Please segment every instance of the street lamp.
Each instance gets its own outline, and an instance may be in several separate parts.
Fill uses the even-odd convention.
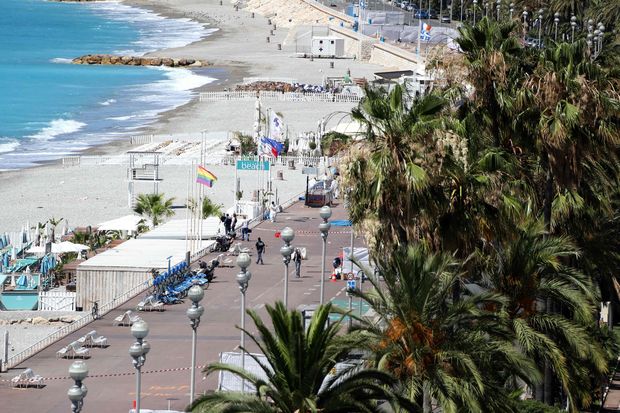
[[[241,356],[241,369],[244,370],[245,366],[245,296],[251,276],[250,271],[247,271],[251,261],[250,256],[246,253],[241,253],[237,258],[236,263],[241,270],[236,277],[241,294],[241,334],[240,338]],[[245,380],[242,378],[242,392],[245,392]]]
[[[187,309],[186,313],[189,319],[192,330],[192,348],[191,367],[190,390],[190,406],[193,402],[195,393],[195,379],[196,357],[196,351],[197,331],[200,321],[200,319],[204,312],[204,307],[198,303],[204,298],[204,291],[200,285],[193,285],[188,292],[188,297],[192,302],[192,306]]]
[[[473,23],[475,26],[476,22],[476,9],[478,2],[478,0],[473,0]]]
[[[149,332],[148,324],[143,320],[139,320],[131,325],[131,332],[136,341],[129,347],[129,353],[133,360],[133,365],[136,370],[136,413],[140,413],[141,385],[141,369],[145,362],[146,356],[150,350],[150,344],[145,339]]]
[[[87,387],[82,382],[88,375],[88,368],[85,362],[81,360],[77,360],[72,363],[69,369],[69,375],[74,380],[74,384],[70,388],[67,393],[68,397],[72,404],[72,413],[80,413],[83,406],[84,400],[87,394]]]
[[[541,48],[542,48],[542,39],[541,41],[542,35],[542,27],[543,15],[544,11],[541,7],[538,12],[538,47]]]
[[[500,21],[501,4],[501,0],[497,0],[496,2],[497,12],[497,21]]]
[[[527,7],[524,7],[524,10],[522,14],[523,18],[523,32],[524,42],[527,35],[528,29],[528,21],[527,23],[528,14]]]
[[[554,38],[557,43],[558,28],[558,26],[560,19],[560,13],[558,12],[557,11],[554,15],[554,31],[555,29]]]
[[[514,19],[513,18],[514,8],[515,4],[512,2],[511,1],[509,10],[510,16],[510,20]]]
[[[322,245],[322,266],[320,288],[320,304],[322,305],[324,302],[324,293],[325,271],[325,264],[326,246],[328,233],[331,225],[328,221],[332,214],[331,208],[326,205],[321,208],[320,213],[320,217],[324,220],[319,226],[319,228],[323,242]]]
[[[285,244],[285,245],[281,247],[280,251],[283,257],[283,262],[285,267],[284,280],[284,306],[288,309],[288,288],[289,268],[289,264],[291,260],[292,248],[290,244],[294,238],[295,234],[293,229],[289,227],[285,227],[281,232],[281,237]]]

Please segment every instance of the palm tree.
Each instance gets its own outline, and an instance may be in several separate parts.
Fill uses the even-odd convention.
[[[486,286],[508,298],[505,308],[519,348],[530,358],[537,361],[542,369],[546,362],[557,378],[567,396],[572,411],[576,411],[577,407],[587,407],[591,400],[590,387],[582,385],[590,373],[602,375],[606,370],[606,360],[603,352],[589,330],[593,326],[598,298],[597,291],[590,278],[564,263],[581,255],[567,236],[549,236],[541,219],[535,219],[523,212],[512,237],[487,256]]]
[[[208,374],[220,371],[231,372],[241,377],[255,388],[254,393],[220,392],[204,395],[191,405],[189,411],[214,413],[225,412],[287,413],[334,412],[378,412],[378,400],[392,400],[396,397],[390,389],[395,383],[389,375],[375,370],[351,369],[333,375],[337,361],[343,359],[348,351],[339,341],[337,334],[341,328],[341,322],[329,323],[330,304],[318,307],[306,329],[300,312],[287,310],[280,301],[274,307],[267,305],[266,309],[273,327],[268,328],[254,310],[248,311],[258,331],[258,337],[244,331],[266,358],[265,362],[250,353],[268,380],[262,379],[236,366],[219,363],[210,364],[204,371]]]
[[[175,198],[164,199],[164,194],[140,194],[137,198],[136,206],[134,208],[134,212],[147,217],[151,219],[153,226],[156,226],[160,224],[163,218],[173,216],[174,212],[172,209],[172,204]]]
[[[375,363],[380,369],[391,372],[401,383],[404,397],[422,407],[424,412],[431,412],[433,399],[443,412],[483,412],[508,411],[511,404],[509,394],[510,388],[504,385],[510,376],[516,376],[531,384],[540,378],[534,365],[512,345],[510,333],[505,324],[505,314],[499,310],[507,303],[501,295],[493,293],[470,294],[455,302],[451,299],[455,283],[460,283],[458,262],[448,255],[428,253],[421,245],[413,245],[396,250],[392,259],[382,261],[378,266],[385,282],[380,282],[368,274],[374,289],[366,293],[355,293],[367,301],[379,319],[363,318],[361,327],[356,328],[353,334],[375,357]]]
[[[203,198],[202,209],[202,214],[203,218],[214,216],[218,217],[222,215],[222,204],[216,204],[207,197]]]
[[[56,219],[53,217],[48,220],[48,222],[51,227],[51,241],[54,242],[55,242],[55,231],[57,226],[62,222],[63,218],[57,219]]]

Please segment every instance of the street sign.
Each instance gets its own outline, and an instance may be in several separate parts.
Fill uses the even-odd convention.
[[[355,278],[354,274],[352,273],[348,273],[347,276],[347,280],[354,280]]]
[[[356,281],[354,280],[348,280],[347,283],[347,292],[348,292],[352,291],[356,289]]]
[[[256,160],[237,160],[236,165],[236,169],[239,170],[249,171],[260,170],[268,171],[270,168],[270,161],[262,161],[260,162]]]

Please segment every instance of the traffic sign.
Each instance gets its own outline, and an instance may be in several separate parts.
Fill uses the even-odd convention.
[[[250,170],[248,171],[257,170],[264,170],[266,171],[270,169],[270,161],[261,161],[261,162],[254,160],[237,160],[236,165],[236,170]]]
[[[348,280],[347,283],[347,292],[348,292],[352,291],[356,289],[356,281],[354,280]]]
[[[348,273],[347,276],[347,280],[354,280],[355,278],[354,274],[352,273]]]

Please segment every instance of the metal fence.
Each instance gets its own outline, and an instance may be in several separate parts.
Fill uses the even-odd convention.
[[[35,354],[88,324],[93,321],[92,313],[88,313],[79,318],[72,323],[63,327],[25,349],[11,356],[4,362],[5,366],[3,370],[14,367]],[[109,302],[104,304],[99,307],[99,315],[103,315],[107,313],[141,293],[150,287],[152,280],[148,280],[132,288]]]
[[[322,102],[345,103],[358,103],[363,97],[359,95],[350,93],[313,93],[291,92],[258,91],[233,91],[229,92],[204,92],[200,94],[200,102],[236,100],[237,101],[251,101],[257,98],[268,100],[272,100],[292,102]]]

